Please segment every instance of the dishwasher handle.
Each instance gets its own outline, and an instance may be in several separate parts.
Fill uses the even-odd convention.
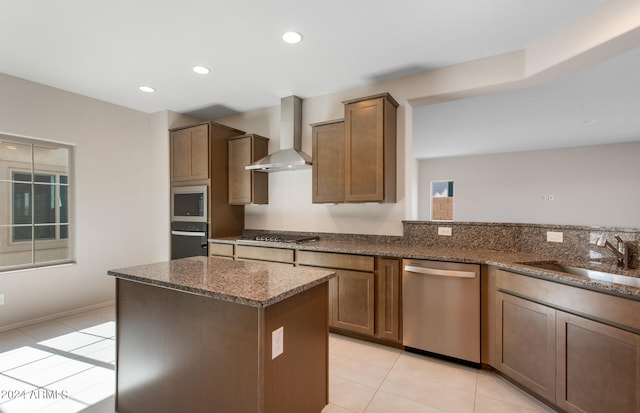
[[[476,278],[476,272],[472,271],[468,271],[446,270],[417,266],[409,265],[404,265],[404,271],[418,274],[438,276],[448,277],[463,278]]]

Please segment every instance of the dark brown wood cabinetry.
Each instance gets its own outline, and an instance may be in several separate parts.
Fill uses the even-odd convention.
[[[170,135],[171,161],[171,182],[198,180],[209,178],[209,123],[199,125],[172,131]]]
[[[312,124],[312,175],[313,179],[312,190],[312,203],[337,203],[344,202],[345,196],[344,187],[345,177],[344,172],[345,168],[344,145],[344,121],[338,120]]]
[[[377,95],[343,102],[345,106],[345,201],[350,202],[396,202],[396,110],[398,104],[389,93]]]
[[[352,333],[365,337],[375,338],[389,342],[402,343],[401,267],[399,259],[346,254],[305,251],[297,251],[297,264],[334,269],[337,276],[329,281],[330,309],[330,326],[333,331]]]
[[[375,303],[374,274],[369,272],[365,272],[342,270],[336,269],[336,277],[330,281],[330,326],[334,328],[370,336],[374,336],[375,330]]]
[[[390,258],[376,257],[375,294],[376,310],[375,321],[375,336],[379,338],[396,342],[402,343],[402,288],[401,259]]]
[[[375,333],[375,279],[374,274],[375,264],[374,257],[368,256],[308,251],[298,251],[297,259],[298,265],[303,265],[329,268],[335,271],[337,276],[329,281],[330,311],[329,323],[331,328],[373,337]]]
[[[629,413],[640,412],[640,335],[574,315],[558,312],[557,319],[557,375],[556,404],[567,412],[612,412]]]
[[[495,337],[486,339],[487,346],[495,348],[486,350],[487,362],[507,376],[567,412],[640,412],[640,334],[640,319],[636,316],[640,311],[640,302],[582,289],[499,270],[488,272],[490,280],[484,285],[495,285],[495,312],[495,321],[487,319],[489,326],[484,332],[495,331]]]
[[[289,264],[293,266],[294,262],[294,250],[285,248],[277,248],[254,246],[238,245],[236,248],[236,258],[239,260],[248,260],[263,261],[283,263]]]
[[[268,174],[263,172],[245,170],[245,166],[264,157],[268,154],[268,138],[253,134],[242,135],[229,140],[228,150],[229,168],[228,172],[229,176],[229,189],[228,200],[230,205],[261,204],[268,204]]]
[[[396,202],[396,114],[398,103],[387,93],[342,102],[345,106],[345,119],[312,124],[313,156],[313,203],[364,202]]]
[[[235,286],[227,286],[210,291],[213,296],[200,295],[201,288],[194,288],[195,292],[180,289],[193,284],[183,281],[198,278],[206,280],[225,272],[224,261],[213,261],[191,264],[194,274],[177,276],[165,275],[176,287],[162,286],[139,277],[134,281],[118,278],[116,282],[117,333],[116,410],[123,413],[190,412],[296,413],[305,412],[320,412],[328,402],[328,287],[326,282],[298,292],[288,291],[284,299],[268,305],[252,306],[226,296]],[[272,354],[273,331],[283,330],[283,353],[277,357]],[[252,267],[255,273],[278,275],[273,264],[265,264],[262,268]],[[237,278],[243,266],[229,272]],[[255,282],[266,289],[267,280]]]
[[[209,237],[220,237],[240,234],[244,227],[244,208],[240,206],[230,206],[227,200],[228,194],[228,155],[227,144],[228,138],[244,134],[244,132],[215,122],[206,122],[199,124],[170,130],[170,177],[172,186],[199,185],[208,185]]]
[[[497,295],[499,316],[497,326],[497,343],[498,369],[516,381],[548,400],[553,402],[555,398],[555,346],[556,342],[555,331],[555,311],[551,308],[498,291]]]

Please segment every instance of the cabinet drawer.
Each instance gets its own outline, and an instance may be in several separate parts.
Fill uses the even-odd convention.
[[[294,250],[283,248],[259,247],[255,246],[237,245],[236,248],[236,254],[238,258],[243,258],[266,261],[270,261],[290,263],[294,263]]]
[[[308,251],[298,251],[298,264],[303,265],[353,270],[360,271],[366,271],[373,272],[375,267],[374,262],[374,257],[370,256],[352,255],[347,254],[331,253]]]
[[[213,243],[209,243],[209,256],[216,256],[220,255],[223,256],[234,256],[234,245],[232,244]]]

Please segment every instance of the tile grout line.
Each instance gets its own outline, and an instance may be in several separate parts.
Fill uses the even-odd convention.
[[[401,354],[397,352],[396,358],[392,365],[391,366],[388,370],[384,377],[380,382],[380,383],[377,387],[372,397],[364,408],[363,413],[365,413],[380,390],[382,386],[387,379],[389,375],[398,362],[399,359]]]

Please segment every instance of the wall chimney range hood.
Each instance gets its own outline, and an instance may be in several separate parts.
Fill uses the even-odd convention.
[[[262,172],[273,172],[309,168],[312,164],[310,156],[301,151],[302,119],[302,101],[297,95],[281,98],[280,150],[270,154],[263,158],[245,167],[246,170],[254,170]]]

